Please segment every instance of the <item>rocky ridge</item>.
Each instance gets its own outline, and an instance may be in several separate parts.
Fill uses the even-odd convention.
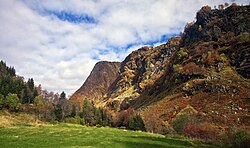
[[[92,100],[96,102],[100,101],[101,98],[105,98],[107,96],[105,96],[107,92],[109,87],[113,84],[116,78],[118,77],[120,69],[120,62],[111,62],[104,61],[96,63],[96,64],[91,72],[89,76],[81,87],[72,95],[70,99],[73,100],[78,100],[82,106],[83,102],[83,100],[86,99]]]
[[[225,9],[212,9],[208,6],[203,7],[197,14],[197,21],[187,25],[182,36],[172,38],[165,44],[155,47],[143,47],[133,52],[117,67],[113,74],[107,75],[107,77],[112,77],[105,89],[99,89],[103,83],[93,83],[87,80],[85,86],[89,83],[96,84],[88,90],[83,91],[80,95],[84,96],[85,92],[95,94],[97,89],[98,95],[87,96],[91,99],[100,98],[98,104],[108,108],[117,112],[121,110],[132,108],[142,115],[147,131],[162,133],[168,133],[173,131],[178,120],[183,118],[184,115],[188,117],[184,127],[186,134],[193,134],[191,128],[194,128],[205,131],[209,134],[216,135],[219,130],[228,128],[230,126],[242,127],[249,128],[250,122],[250,106],[249,102],[250,96],[249,64],[250,42],[250,6],[240,6],[232,5]]]

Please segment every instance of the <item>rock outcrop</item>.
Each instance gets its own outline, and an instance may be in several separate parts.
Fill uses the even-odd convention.
[[[74,93],[70,99],[76,99],[80,101],[81,102],[83,102],[83,99],[87,99],[91,100],[95,102],[99,102],[102,98],[105,98],[105,96],[109,88],[114,82],[117,77],[118,77],[120,69],[120,62],[111,62],[104,61],[96,63],[96,64],[91,72],[89,76],[81,87]]]

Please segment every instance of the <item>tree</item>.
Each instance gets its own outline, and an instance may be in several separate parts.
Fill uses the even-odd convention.
[[[65,100],[66,99],[66,95],[64,91],[60,94],[60,100]]]
[[[33,78],[29,78],[27,82],[27,84],[31,91],[35,90],[34,89],[34,82]]]
[[[2,109],[4,107],[5,103],[5,98],[1,93],[0,96],[0,109]]]
[[[91,102],[86,99],[84,100],[83,111],[83,117],[86,123],[88,123],[90,125],[95,125],[96,123],[94,116],[95,116],[94,111],[94,107]]]
[[[5,103],[7,108],[11,110],[12,111],[17,111],[19,109],[20,105],[20,101],[17,95],[18,94],[13,94],[9,93],[6,98],[6,102]]]
[[[37,90],[37,88],[35,88],[33,94],[33,98],[34,98],[39,95],[39,94]],[[33,103],[35,101],[33,100],[30,102]]]
[[[34,106],[36,113],[36,115],[39,117],[37,118],[41,118],[42,113],[46,112],[45,111],[45,100],[41,97],[43,96],[37,96],[36,98],[35,96],[34,102]]]
[[[129,119],[128,125],[128,129],[135,130],[139,130],[146,131],[144,123],[140,115],[138,113],[136,116]]]
[[[42,118],[48,121],[54,120],[54,112],[55,114],[54,109],[52,103],[45,99],[40,95],[38,96],[36,96],[34,100],[34,106],[36,113],[36,114],[38,118]]]
[[[60,104],[56,104],[55,107],[54,111],[55,109],[55,116],[57,121],[61,121],[62,119],[62,109]]]

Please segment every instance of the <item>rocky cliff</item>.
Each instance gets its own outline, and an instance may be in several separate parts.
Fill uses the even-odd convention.
[[[72,95],[71,99],[76,99],[80,101],[81,102],[83,102],[83,99],[87,99],[92,100],[99,103],[100,99],[105,98],[105,96],[109,88],[114,82],[117,77],[118,77],[120,69],[120,62],[113,62],[101,61],[103,62],[98,62],[94,67],[89,76],[81,87]]]
[[[250,97],[249,63],[250,49],[250,6],[239,6],[233,5],[225,9],[212,9],[206,5],[197,13],[196,22],[188,24],[182,36],[169,39],[166,43],[156,47],[143,47],[131,53],[121,64],[117,63],[115,70],[111,73],[107,73],[106,78],[113,78],[106,85],[101,76],[97,76],[101,71],[93,69],[94,72],[90,74],[96,76],[92,79],[88,78],[84,85],[76,92],[80,95],[92,98],[98,98],[103,97],[102,105],[116,111],[133,108],[142,115],[145,124],[148,131],[163,133],[167,133],[175,130],[175,123],[183,118],[183,114],[188,117],[185,121],[185,126],[187,134],[191,134],[189,128],[195,128],[201,130],[206,130],[203,125],[208,125],[212,132],[232,126],[241,126],[249,128],[250,122],[250,105],[249,101]],[[91,86],[87,90],[85,85]],[[100,80],[95,79],[100,77]]]
[[[173,130],[177,131],[176,122],[183,120],[184,124],[181,130],[187,135],[197,134],[193,130],[200,130],[213,138],[220,128],[225,130],[229,127],[242,127],[249,128],[250,122],[250,112],[249,114],[250,105],[249,101],[250,97],[249,63],[250,43],[250,32],[249,28],[250,6],[231,6],[225,9],[219,10],[212,10],[207,6],[201,9],[197,14],[197,21],[187,26],[180,42],[179,48],[173,55],[170,67],[163,77],[157,80],[155,84],[132,102],[131,106],[139,110],[143,116],[148,130],[165,133]],[[156,127],[152,126],[153,123]]]
[[[109,90],[107,96],[111,101],[115,101],[119,104],[121,104],[120,109],[126,109],[129,107],[130,101],[132,101],[139,96],[143,92],[153,85],[157,79],[158,79],[164,74],[166,70],[169,66],[169,62],[174,53],[179,45],[180,37],[175,37],[170,39],[167,43],[156,47],[143,47],[137,50],[132,52],[121,64],[121,71],[114,84]]]

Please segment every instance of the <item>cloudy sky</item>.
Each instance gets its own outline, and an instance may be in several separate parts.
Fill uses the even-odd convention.
[[[165,42],[169,37],[178,35],[183,29],[186,23],[195,20],[195,14],[202,6],[207,5],[214,6],[225,2],[232,3],[230,0],[0,0],[0,60],[6,61],[8,65],[14,66],[18,74],[27,78],[34,78],[36,84],[42,84],[43,88],[52,91],[58,92],[65,91],[69,96],[82,85],[96,62],[105,60],[112,61],[122,61],[131,51],[135,50],[144,45],[158,45]],[[250,0],[234,0],[239,4],[248,4]]]

